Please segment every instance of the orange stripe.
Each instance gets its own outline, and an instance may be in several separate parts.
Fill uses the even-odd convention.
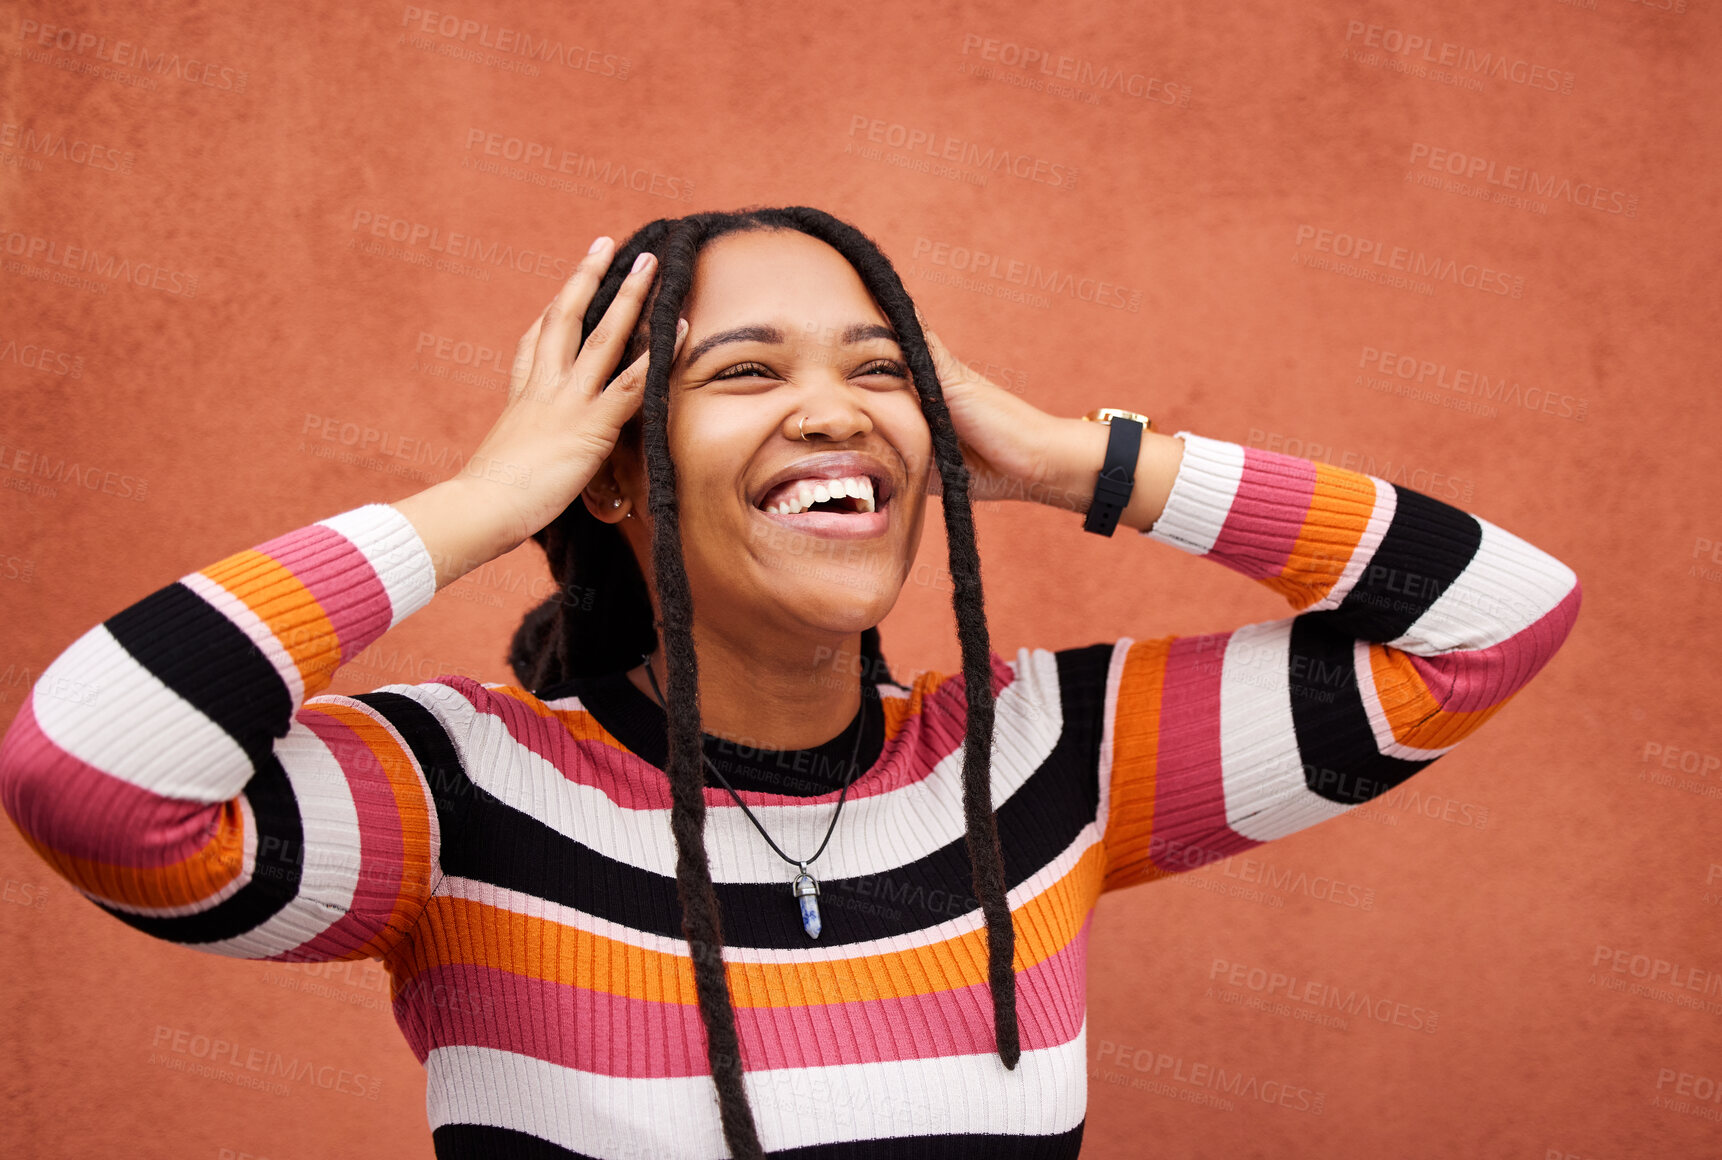
[[[1491,718],[1511,697],[1482,710],[1452,712],[1444,711],[1406,652],[1372,642],[1369,647],[1371,673],[1375,688],[1395,740],[1401,744],[1424,749],[1441,749],[1457,744]]]
[[[262,553],[249,549],[230,556],[201,570],[201,574],[230,592],[260,618],[298,668],[307,700],[327,687],[340,663],[340,642],[335,627],[311,592],[284,565]]]
[[[909,719],[923,711],[925,701],[936,693],[944,683],[956,674],[923,671],[915,677],[909,689],[908,696],[903,698],[881,698],[885,716],[885,734],[887,743],[894,739]]]
[[[1127,649],[1116,700],[1108,813],[1105,835],[1107,859],[1103,890],[1111,890],[1167,876],[1167,872],[1152,863],[1150,855],[1155,803],[1160,713],[1166,666],[1173,637],[1164,637],[1153,640],[1133,642]]]
[[[325,703],[301,712],[317,712],[350,730],[378,762],[388,782],[401,831],[403,873],[384,929],[346,958],[381,956],[400,933],[411,927],[432,887],[426,875],[435,858],[431,845],[430,809],[420,778],[409,754],[383,725],[355,706]]]
[[[1337,582],[1362,539],[1375,505],[1375,485],[1367,475],[1317,462],[1314,487],[1309,506],[1285,569],[1276,577],[1264,578],[1263,583],[1289,600],[1300,611],[1325,597]]]
[[[652,1002],[694,1005],[697,1001],[691,957],[655,951],[546,919],[474,901],[438,895],[430,900],[423,921],[436,937],[418,938],[397,948],[397,986],[433,966],[466,962],[561,984]],[[923,947],[832,962],[725,963],[728,984],[736,1006],[781,1007],[928,994],[984,983],[988,977],[985,930],[981,928]],[[1018,933],[1013,968],[1024,970],[1060,951],[1079,932],[1103,867],[1103,851],[1094,844],[1061,879],[1011,913]]]
[[[218,826],[210,841],[193,855],[177,863],[147,868],[124,867],[64,854],[41,843],[20,827],[20,832],[30,847],[69,883],[114,904],[155,909],[189,906],[210,898],[231,884],[243,868],[243,816],[236,800],[220,804]],[[204,808],[188,802],[188,810]]]

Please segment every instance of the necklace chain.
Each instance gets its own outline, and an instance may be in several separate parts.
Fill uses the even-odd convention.
[[[849,766],[831,822],[817,851],[810,857],[804,860],[795,859],[784,852],[772,838],[713,762],[701,751],[702,758],[747,817],[779,857],[805,873],[808,865],[820,857],[829,842],[846,798],[847,791],[858,771],[857,759],[862,735],[865,731],[865,715],[857,723],[857,734]],[[643,657],[654,694],[667,713],[667,705],[649,661],[649,653]],[[867,685],[862,682],[863,709],[864,711]]]

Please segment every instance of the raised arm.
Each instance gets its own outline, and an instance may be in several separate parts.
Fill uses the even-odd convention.
[[[374,503],[297,530],[181,578],[89,630],[46,669],[0,745],[0,804],[27,841],[60,875],[104,909],[146,933],[221,955],[302,960],[383,957],[403,939],[435,890],[442,855],[478,790],[467,775],[468,739],[520,714],[512,698],[462,676],[386,688],[358,697],[317,696],[345,662],[459,576],[518,545],[577,500],[639,406],[649,355],[614,375],[656,267],[642,253],[589,337],[581,324],[612,255],[603,237],[519,341],[508,404],[459,475],[391,505]]]
[[[304,960],[382,957],[406,933],[431,894],[444,824],[433,801],[432,782],[458,776],[452,743],[432,713],[403,694],[318,698],[338,666],[428,601],[436,589],[429,554],[405,517],[389,505],[373,504],[306,526],[184,576],[90,629],[47,667],[0,744],[0,803],[26,840],[55,871],[104,910],[155,937],[234,957]]]
[[[1315,824],[1393,788],[1477,730],[1542,668],[1571,631],[1582,598],[1579,581],[1567,565],[1485,519],[1377,477],[1183,432],[1144,443],[1145,477],[1154,479],[1151,455],[1173,464],[1170,487],[1132,502],[1124,520],[1147,537],[1221,564],[1282,594],[1298,614],[1222,633],[1132,640],[1071,651],[1090,669],[1091,711],[1100,721],[1100,816],[1107,855],[1107,890],[1192,869]],[[1181,440],[1181,460],[1167,451]]]

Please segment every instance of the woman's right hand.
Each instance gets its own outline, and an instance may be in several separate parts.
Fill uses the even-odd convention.
[[[650,255],[629,274],[591,335],[579,335],[581,321],[610,262],[613,243],[607,238],[587,256],[518,343],[507,404],[460,474],[393,505],[411,521],[434,558],[439,589],[468,571],[513,549],[553,520],[581,493],[613,450],[622,428],[641,404],[649,354],[643,354],[605,388],[635,325],[656,271],[656,258]],[[678,323],[676,350],[681,349],[686,322]]]

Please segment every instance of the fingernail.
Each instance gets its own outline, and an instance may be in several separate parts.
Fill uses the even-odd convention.
[[[610,243],[611,239],[607,236],[600,236],[592,242],[588,252],[590,254],[595,254]]]
[[[636,259],[632,268],[631,273],[637,273],[646,268],[649,263],[653,260],[653,255],[648,252],[642,252]]]
[[[676,343],[679,345],[687,333],[689,325],[686,319],[679,319],[677,324],[676,335]]]

